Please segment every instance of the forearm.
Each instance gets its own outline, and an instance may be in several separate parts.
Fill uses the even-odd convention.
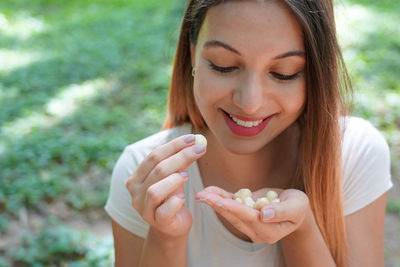
[[[167,266],[180,267],[187,267],[187,236],[176,238],[168,237],[158,232],[151,227],[143,246],[139,267],[143,267],[162,266],[169,267]]]
[[[323,266],[327,267],[332,266],[336,266],[334,261],[318,227],[310,209],[309,213],[300,227],[295,231],[284,238],[281,241],[286,264],[289,267],[293,266],[300,267],[305,266],[309,267],[316,266]]]

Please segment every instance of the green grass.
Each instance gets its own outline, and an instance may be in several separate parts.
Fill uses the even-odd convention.
[[[83,212],[87,209],[102,208],[107,198],[110,175],[115,162],[125,146],[159,130],[165,115],[165,105],[174,50],[180,21],[183,10],[183,1],[129,0],[73,0],[69,1],[43,0],[1,0],[0,5],[0,226],[0,235],[9,225],[9,220],[17,217],[22,207],[38,211],[42,204],[62,200],[73,209]],[[338,2],[339,34],[356,92],[355,114],[368,119],[384,133],[392,148],[393,163],[400,157],[400,40],[399,24],[400,2],[393,0],[375,1],[347,0]],[[5,255],[15,261],[34,263],[35,257],[20,259],[18,255],[31,255],[35,250],[31,245],[42,237],[55,234],[44,229],[38,233],[27,234],[25,245],[8,252],[0,251],[0,263],[7,262],[1,255]],[[56,261],[64,262],[76,256],[73,245],[66,245],[67,254],[56,254]],[[62,230],[54,237],[59,243],[67,242],[68,230]],[[46,254],[39,263],[43,264],[54,255]]]
[[[14,264],[18,266],[78,266],[82,267],[87,266],[113,266],[113,249],[112,236],[107,239],[101,240],[88,233],[76,231],[66,227],[58,225],[47,225],[45,228],[33,234],[24,230],[20,235],[20,242],[19,246],[10,248],[7,252],[7,256],[14,259]]]
[[[4,67],[0,74],[0,118],[1,124],[0,167],[0,211],[16,214],[21,206],[35,207],[43,200],[49,201],[63,194],[69,204],[78,209],[103,205],[106,198],[109,175],[115,161],[125,145],[158,130],[163,120],[171,60],[181,8],[172,1],[164,1],[162,6],[157,6],[155,1],[112,1],[67,1],[63,3],[56,1],[4,1],[0,4],[5,32],[0,38],[0,49],[16,56],[10,60],[27,58],[19,67]],[[95,173],[94,182],[87,182],[82,188],[75,185],[84,173]]]
[[[396,215],[400,216],[400,200],[398,199],[390,199],[387,203],[387,209],[386,207],[387,212],[393,213],[394,214],[398,214]]]
[[[102,208],[107,198],[110,174],[116,160],[126,145],[159,130],[164,117],[165,103],[176,34],[183,8],[174,1],[163,1],[161,6],[156,1],[38,1],[7,0],[0,2],[0,77],[0,234],[7,228],[10,219],[17,217],[21,208],[37,209],[45,202],[51,203],[57,199],[62,200],[73,209],[83,211],[87,209]],[[6,261],[1,255],[6,253],[9,260],[25,265],[36,264],[48,264],[50,259],[57,263],[65,262],[83,255],[75,252],[65,231],[54,231],[50,233],[61,243],[66,252],[41,254],[31,245],[38,243],[36,239],[50,234],[43,230],[38,237],[34,235],[19,247],[0,253],[0,266]],[[73,266],[97,266],[86,259],[85,264]],[[84,253],[84,258],[89,259],[93,249]]]
[[[344,54],[348,68],[352,76],[352,80],[356,91],[356,111],[365,116],[375,121],[378,127],[383,128],[394,126],[399,126],[400,111],[399,107],[400,101],[400,63],[400,31],[398,26],[400,23],[400,3],[397,1],[391,1],[387,0],[378,2],[368,1],[348,0],[344,6],[342,2],[337,3],[338,31]],[[366,107],[371,103],[366,103],[368,97],[377,102],[372,106]]]

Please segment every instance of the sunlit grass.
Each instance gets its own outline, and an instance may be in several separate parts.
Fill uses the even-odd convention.
[[[354,111],[356,115],[367,118],[385,134],[390,144],[394,147],[398,146],[397,138],[400,134],[400,29],[400,16],[395,12],[390,12],[390,9],[382,8],[378,8],[349,0],[349,1],[337,3],[335,12],[336,16],[338,36],[343,52],[347,67],[351,76],[355,93]],[[393,6],[394,10],[397,6]]]
[[[7,18],[5,14],[0,13],[0,31],[3,35],[17,37],[22,41],[27,39],[31,37],[32,35],[37,34],[44,31],[46,27],[45,23],[40,19],[32,16],[26,12],[14,14],[12,18]]]
[[[338,4],[336,8],[336,12],[338,35],[343,50],[346,63],[352,75],[353,81],[357,90],[375,92],[381,92],[387,90],[392,90],[400,92],[400,55],[400,16],[394,13],[390,13],[359,4],[349,4]]]
[[[25,135],[29,134],[35,128],[47,128],[55,126],[58,123],[66,116],[73,114],[78,109],[80,104],[85,103],[96,97],[99,92],[106,89],[107,82],[103,79],[95,79],[97,80],[87,81],[80,85],[74,84],[60,90],[60,93],[49,101],[45,106],[44,112],[34,112],[27,117],[18,118],[16,121],[9,122],[1,127],[4,135],[5,135],[12,139],[20,138]]]
[[[158,2],[144,1],[135,2],[117,1],[100,3],[89,1],[69,1],[61,3],[45,0],[37,2],[18,0],[0,4],[0,9],[5,10],[1,18],[0,49],[4,64],[0,72],[0,178],[0,232],[5,231],[8,216],[16,216],[21,207],[32,208],[38,207],[42,201],[52,201],[57,198],[63,198],[66,204],[77,210],[102,207],[107,196],[109,178],[113,165],[126,145],[159,130],[165,115],[165,105],[177,28],[182,7],[177,8],[173,0],[164,1],[160,6]],[[24,32],[19,30],[24,21],[34,23]],[[21,14],[27,14],[24,20]]]
[[[46,58],[41,52],[37,51],[12,50],[6,49],[0,49],[0,73],[7,74],[9,72],[41,60],[45,60]],[[0,92],[0,101],[1,97],[2,92]]]

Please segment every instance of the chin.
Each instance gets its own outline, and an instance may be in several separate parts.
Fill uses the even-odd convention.
[[[222,142],[221,141],[221,145],[232,154],[241,155],[245,155],[252,154],[258,152],[267,146],[270,141],[271,140],[267,141],[265,139],[263,143],[252,141],[238,141],[230,142],[227,140]]]

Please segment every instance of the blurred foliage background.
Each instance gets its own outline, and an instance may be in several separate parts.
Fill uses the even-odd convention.
[[[184,6],[183,0],[109,0],[1,0],[0,5],[0,266],[111,266],[113,261],[113,247],[110,226],[103,210],[108,193],[110,175],[114,164],[125,146],[159,130],[165,115],[165,105],[179,25]],[[396,0],[337,0],[336,5],[338,35],[354,86],[354,114],[369,120],[384,134],[391,148],[394,188],[390,194],[387,209],[388,219],[385,243],[386,266],[400,266],[400,228],[395,226],[400,220],[399,168],[400,142],[400,2]]]

